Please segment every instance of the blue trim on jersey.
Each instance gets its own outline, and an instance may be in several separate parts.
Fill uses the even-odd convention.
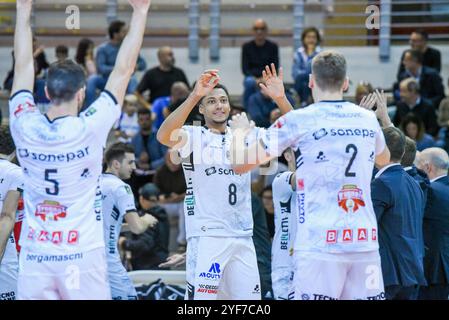
[[[317,102],[319,103],[323,102],[328,103],[335,103],[348,102],[345,100],[324,100]]]
[[[69,115],[61,116],[57,117],[52,120],[49,119],[47,114],[44,114],[45,117],[50,124],[54,123],[57,119],[58,120],[71,116]]]
[[[9,99],[9,101],[11,101],[19,94],[25,92],[27,92],[31,94],[32,97],[33,95],[33,93],[29,90],[25,89],[21,89],[23,90],[20,90],[13,94]]]
[[[107,94],[113,101],[116,105],[118,104],[117,100],[113,94],[109,91],[107,90],[102,91]]]

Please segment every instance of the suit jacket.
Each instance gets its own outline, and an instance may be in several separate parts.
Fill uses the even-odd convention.
[[[421,98],[418,104],[412,109],[405,103],[401,101],[397,103],[396,108],[396,112],[393,119],[393,122],[396,127],[399,127],[402,121],[408,113],[414,113],[417,117],[421,119],[425,127],[426,132],[433,136],[438,134],[439,127],[437,121],[437,117],[435,109],[431,101],[423,98]]]
[[[411,177],[415,179],[415,180],[420,186],[423,192],[425,201],[427,204],[427,198],[428,190],[430,186],[430,181],[427,176],[425,172],[419,169],[415,166],[412,166],[412,168],[406,171]]]
[[[431,183],[428,192],[428,199],[425,211],[423,226],[425,247],[425,257],[424,262],[426,278],[430,284],[449,284],[449,177],[445,176]]]
[[[420,92],[421,96],[431,101],[434,107],[434,108],[438,108],[441,100],[445,97],[444,88],[441,76],[439,75],[437,71],[431,68],[423,66],[422,69],[419,83],[420,85]],[[398,83],[396,84],[396,88],[399,88],[399,83],[403,80],[410,77],[408,72],[404,71],[399,75],[398,79]]]
[[[423,55],[423,65],[427,67],[435,69],[438,73],[441,71],[441,55],[440,51],[429,46]],[[404,57],[405,52],[404,50],[401,57],[400,64],[397,75],[399,77],[400,74],[405,71],[405,68],[402,62]]]
[[[388,168],[377,178],[372,181],[371,190],[372,200],[378,223],[380,253],[383,277],[385,286],[397,285],[402,286],[425,285],[426,281],[424,276],[423,259],[423,245],[422,224],[424,209],[424,196],[419,184],[405,172],[401,166],[397,165]]]

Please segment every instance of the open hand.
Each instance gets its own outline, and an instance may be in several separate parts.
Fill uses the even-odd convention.
[[[229,125],[233,134],[235,135],[237,134],[245,136],[255,127],[255,123],[253,121],[249,121],[249,120],[245,112],[241,113],[233,116],[231,120],[229,121]]]
[[[263,93],[268,96],[275,101],[284,97],[285,95],[285,91],[283,81],[283,71],[282,66],[279,70],[279,76],[277,73],[274,63],[272,63],[270,68],[269,66],[265,66],[265,71],[264,69],[262,73],[263,83],[260,83],[259,85]]]
[[[203,72],[203,73],[199,78],[195,85],[193,92],[197,95],[202,97],[210,93],[215,87],[219,82],[220,78],[218,74],[219,71],[215,69],[211,69]]]
[[[186,259],[186,254],[184,253],[182,254],[175,254],[171,256],[168,257],[166,261],[158,265],[162,268],[173,267],[177,267],[185,263]]]

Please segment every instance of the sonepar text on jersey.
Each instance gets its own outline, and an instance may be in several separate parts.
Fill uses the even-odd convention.
[[[89,155],[89,147],[85,147],[84,149],[80,149],[76,151],[56,154],[41,153],[35,152],[25,148],[19,148],[18,151],[19,158],[30,158],[33,160],[50,163],[63,162],[69,163],[69,162],[81,159]]]

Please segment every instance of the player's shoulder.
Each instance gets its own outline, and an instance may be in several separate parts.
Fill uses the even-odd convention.
[[[21,168],[17,165],[9,161],[4,159],[0,159],[0,171],[2,174],[3,175],[14,175],[21,174]]]
[[[108,192],[113,193],[118,196],[129,194],[132,194],[132,190],[130,186],[118,177],[116,175],[109,173],[103,173],[101,177],[101,182],[102,190],[104,193]]]
[[[285,183],[290,184],[290,179],[293,173],[294,172],[288,171],[283,171],[285,172],[278,173],[273,180],[273,186],[276,184],[283,184]]]

